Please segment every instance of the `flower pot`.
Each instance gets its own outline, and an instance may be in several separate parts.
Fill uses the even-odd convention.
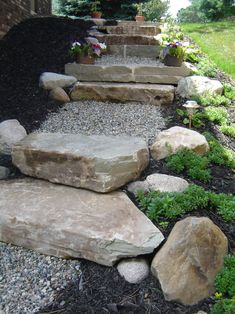
[[[181,58],[177,58],[176,56],[166,55],[163,61],[166,66],[170,66],[179,67],[182,65],[183,59]]]
[[[77,60],[78,63],[83,64],[94,64],[95,60],[96,59],[92,56],[84,55],[78,55]]]
[[[145,21],[145,17],[141,15],[137,15],[135,18],[136,22],[144,22]]]
[[[102,12],[91,12],[91,17],[95,19],[100,19],[102,15]]]

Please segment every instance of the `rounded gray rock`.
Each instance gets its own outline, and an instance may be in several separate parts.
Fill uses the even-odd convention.
[[[130,258],[132,259],[127,259],[123,260],[118,264],[117,269],[120,275],[125,278],[126,281],[130,283],[135,284],[139,283],[149,276],[149,266],[146,260],[142,258]]]

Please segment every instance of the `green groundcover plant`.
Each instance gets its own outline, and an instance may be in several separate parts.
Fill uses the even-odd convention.
[[[216,303],[212,308],[210,313],[213,314],[234,314],[235,312],[235,256],[233,255],[227,255],[225,258],[224,262],[224,266],[221,270],[216,277],[215,284],[216,290],[217,292],[215,293]]]
[[[160,225],[162,221],[165,224],[172,219],[178,218],[187,213],[197,210],[202,210],[215,211],[222,216],[225,221],[230,222],[235,220],[235,197],[230,194],[222,194],[224,193],[217,194],[211,191],[207,191],[201,187],[197,185],[191,185],[183,192],[160,192],[154,191],[146,193],[142,191],[137,191],[137,199],[143,212],[153,221],[157,221]]]

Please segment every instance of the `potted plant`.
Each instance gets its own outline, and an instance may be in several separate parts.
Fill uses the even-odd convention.
[[[178,42],[172,42],[174,43],[170,43],[166,46],[161,48],[163,48],[161,55],[162,58],[165,65],[170,66],[180,67],[182,64],[185,54],[185,47],[183,47],[182,43]]]
[[[76,41],[72,43],[70,50],[70,54],[78,63],[85,64],[94,64],[95,60],[96,57],[100,57],[102,53],[103,49],[105,52],[106,48],[106,45],[102,43],[99,43],[97,39],[89,37],[82,41]]]
[[[100,1],[96,0],[98,1],[93,1],[91,4],[91,17],[93,18],[100,19],[102,15],[101,9],[100,5],[101,5]]]
[[[137,3],[139,4],[135,4],[135,6],[137,10],[137,15],[135,17],[136,22],[144,22],[145,20],[145,18],[143,14],[144,14],[144,3]]]

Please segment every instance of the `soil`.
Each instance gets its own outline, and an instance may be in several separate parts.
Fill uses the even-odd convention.
[[[70,42],[84,36],[91,23],[63,18],[35,18],[26,20],[12,29],[4,39],[0,41],[0,122],[7,119],[18,119],[28,132],[37,129],[48,113],[56,111],[59,105],[53,101],[48,100],[48,95],[39,88],[38,83],[40,74],[45,71],[63,73],[65,63],[69,61],[68,51]],[[77,282],[67,286],[65,290],[58,292],[55,302],[47,308],[42,309],[39,313],[64,313],[68,314],[83,313],[131,313],[190,314],[202,310],[208,313],[214,298],[209,298],[192,307],[183,306],[177,303],[165,301],[157,280],[151,275],[140,284],[136,285],[129,284],[119,276],[115,267],[104,267],[88,261],[81,260],[82,278],[78,278]],[[211,184],[204,184],[194,181],[194,183],[201,185],[205,188],[219,192],[231,193],[235,192],[234,172],[224,167],[214,166],[211,169],[213,177]],[[210,217],[221,229],[229,239],[229,252],[235,252],[235,223],[226,223],[215,212],[199,211],[189,215]],[[177,100],[173,106],[163,108],[163,115],[167,118],[171,117],[168,123],[168,127],[179,125],[183,126],[180,118],[175,113],[175,109],[181,105],[182,101]],[[227,147],[234,148],[234,143],[229,137],[221,135],[214,125],[208,124],[202,131],[210,131]],[[166,168],[164,162],[156,162],[151,160],[150,167],[143,173],[142,180],[149,174],[156,172],[171,174]],[[24,176],[11,165],[10,159],[1,157],[0,164],[11,167],[14,177]],[[167,237],[176,221],[171,222],[163,233]],[[193,182],[184,173],[182,177],[186,178],[189,182]],[[146,257],[151,261],[153,254]],[[128,195],[135,201],[133,195]],[[187,216],[182,216],[179,220]]]

